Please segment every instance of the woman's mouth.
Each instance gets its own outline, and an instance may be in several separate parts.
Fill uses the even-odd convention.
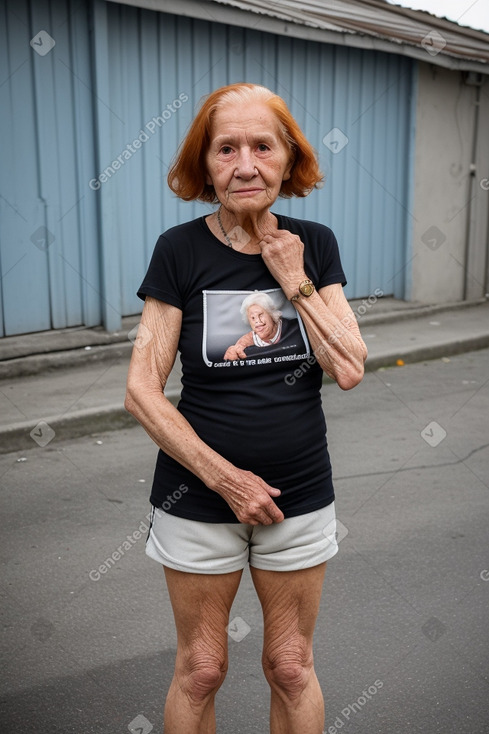
[[[243,196],[248,195],[252,195],[261,192],[263,189],[256,187],[252,187],[254,188],[239,189],[232,192],[234,194],[238,194]]]

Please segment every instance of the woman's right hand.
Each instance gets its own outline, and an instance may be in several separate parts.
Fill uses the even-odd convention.
[[[228,348],[225,353],[223,359],[227,361],[241,360],[246,359],[246,354],[242,348],[241,348],[236,344],[229,347]]]
[[[230,476],[220,477],[211,488],[223,497],[233,511],[240,522],[253,525],[269,525],[284,521],[284,515],[275,503],[272,498],[280,496],[281,491],[268,485],[265,481],[250,471],[234,468]]]
[[[235,344],[229,347],[224,355],[224,360],[229,360],[246,359],[247,356],[244,350],[248,347],[253,345],[253,331],[251,331],[239,338]]]

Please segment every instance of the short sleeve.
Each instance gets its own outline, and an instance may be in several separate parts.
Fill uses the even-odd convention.
[[[321,226],[319,238],[320,244],[318,263],[318,277],[316,287],[319,289],[326,286],[339,283],[344,287],[347,281],[342,265],[337,240],[332,230],[327,227]]]
[[[144,300],[147,295],[181,309],[183,308],[182,291],[178,276],[179,270],[171,243],[162,235],[161,235],[156,243],[148,269],[141,285],[137,293],[138,297]]]

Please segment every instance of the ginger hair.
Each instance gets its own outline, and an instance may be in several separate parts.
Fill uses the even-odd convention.
[[[211,143],[212,121],[216,112],[228,105],[245,102],[266,104],[273,112],[278,120],[280,132],[293,160],[289,180],[283,180],[279,196],[286,198],[307,196],[323,179],[314,149],[307,140],[282,98],[265,87],[247,83],[237,83],[219,88],[207,96],[192,123],[182,143],[170,168],[167,179],[170,189],[180,198],[186,201],[198,200],[209,203],[218,203],[214,187],[206,182],[207,171],[206,164],[206,156]]]

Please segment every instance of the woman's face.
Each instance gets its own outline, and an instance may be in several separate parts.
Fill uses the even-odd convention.
[[[268,311],[258,304],[254,304],[248,308],[247,314],[248,320],[253,331],[262,339],[266,341],[270,341],[276,333],[277,325]]]
[[[239,103],[228,105],[215,114],[212,125],[210,146],[206,156],[207,170],[207,183],[213,185],[218,199],[229,210],[236,214],[249,212],[258,213],[270,207],[278,197],[283,180],[290,178],[290,152],[280,132],[279,123],[274,113],[264,104]]]

